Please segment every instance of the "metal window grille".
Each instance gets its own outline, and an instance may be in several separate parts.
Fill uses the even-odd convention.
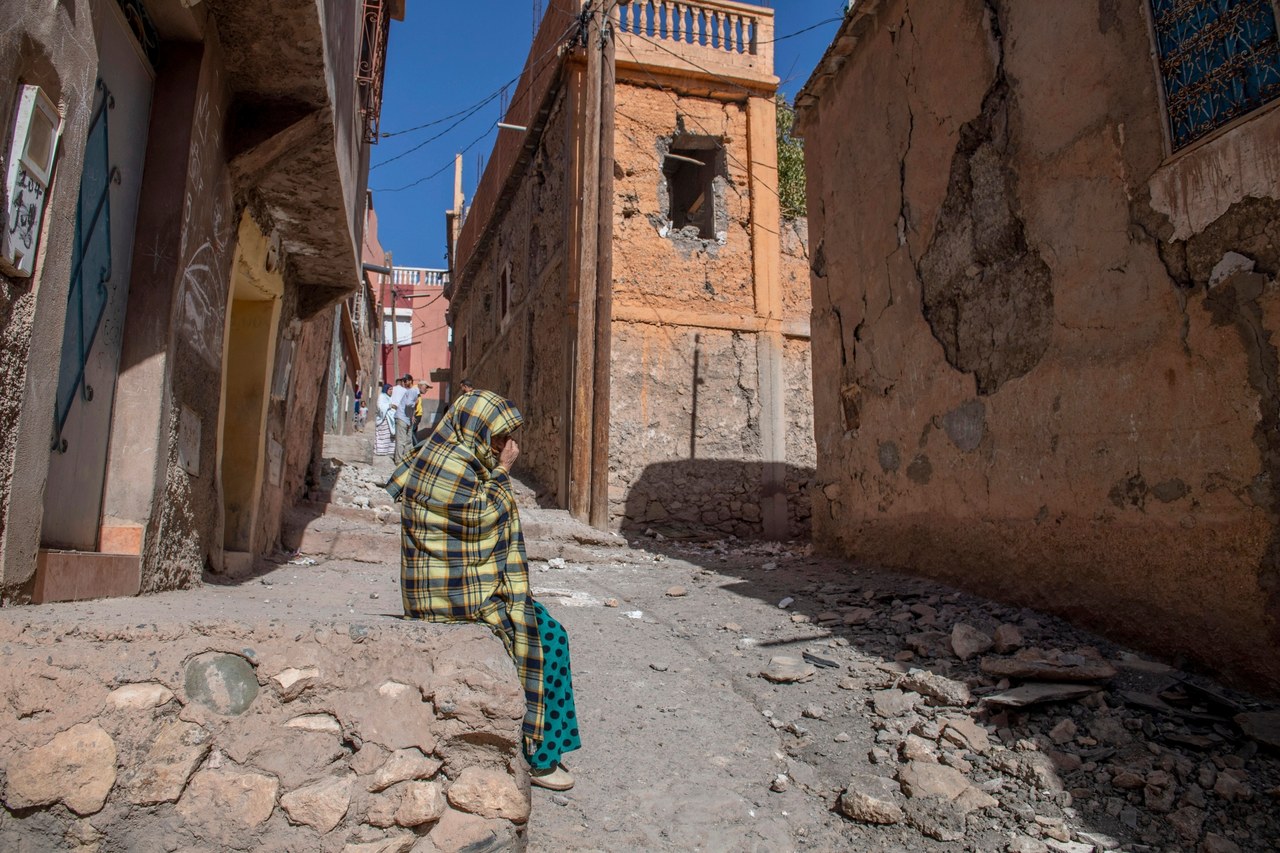
[[[1175,151],[1201,138],[1216,129],[1280,96],[1280,42],[1277,38],[1276,12],[1272,0],[1150,0],[1158,61],[1164,90],[1172,146]]]
[[[386,12],[383,0],[363,0],[363,41],[356,78],[360,93],[361,105],[360,110],[363,126],[363,137],[366,142],[376,145],[379,135],[380,113],[390,17]]]
[[[109,301],[112,271],[110,209],[110,187],[120,182],[119,169],[111,164],[108,132],[109,114],[114,105],[113,96],[100,79],[96,88],[96,102],[90,121],[78,198],[70,282],[55,406],[54,450],[65,453],[67,446],[62,434],[77,394],[87,403],[93,400],[93,388],[85,383],[85,369]]]

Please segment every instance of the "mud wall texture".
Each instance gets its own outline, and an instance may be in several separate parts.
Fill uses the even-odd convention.
[[[0,735],[0,771],[4,779],[0,848],[149,851],[175,849],[376,851],[522,849],[530,802],[528,778],[520,748],[523,696],[508,656],[491,632],[472,626],[190,622],[116,626],[10,620],[0,626],[0,639],[8,652],[0,683],[6,725]]]
[[[812,236],[814,401],[819,481],[814,510],[815,536],[826,549],[919,571],[1016,602],[1046,608],[1153,651],[1280,691],[1280,660],[1262,652],[1280,641],[1277,515],[1280,452],[1275,343],[1280,224],[1280,111],[1264,108],[1190,150],[1169,156],[1144,4],[968,0],[945,7],[900,1],[865,5],[845,23],[844,63],[825,63],[805,90],[818,99],[803,109]]]
[[[573,175],[574,117],[571,112],[572,86],[563,86],[551,111],[538,147],[505,211],[501,211],[492,227],[494,236],[480,248],[473,268],[457,281],[449,310],[454,322],[452,373],[456,379],[465,378],[514,400],[527,419],[522,430],[520,468],[540,485],[543,497],[562,506],[567,500],[565,473],[567,418],[574,323],[565,317],[569,307],[569,222]],[[502,296],[504,278],[506,283],[505,313]]]
[[[692,97],[676,97],[664,90],[622,83],[618,86],[615,150],[614,283],[609,484],[611,512],[615,525],[680,534],[691,530],[756,537],[763,532],[762,485],[766,455],[760,419],[767,416],[760,386],[759,340],[765,329],[760,286],[755,277],[747,104]],[[779,229],[779,276],[784,320],[802,320],[804,332],[785,342],[782,360],[788,536],[807,534],[809,480],[814,462],[807,329],[809,306],[806,221],[786,220],[765,227]],[[695,227],[672,228],[670,188],[663,166],[666,153],[714,143],[720,153],[706,158],[717,170],[713,183],[715,236],[701,239]]]
[[[761,304],[766,288],[755,280],[752,190],[751,160],[747,101],[681,95],[619,79],[615,95],[612,324],[608,479],[611,524],[758,536],[764,530],[764,481],[770,476],[788,494],[786,535],[805,534],[813,459],[807,342],[809,305],[807,224],[798,219],[765,226],[781,240],[773,246],[780,307],[772,311]],[[449,310],[454,322],[454,374],[513,398],[526,415],[520,467],[541,485],[540,498],[554,505],[567,506],[576,316],[577,237],[594,224],[582,222],[578,185],[583,143],[580,113],[581,69],[570,64],[535,151],[466,267],[456,276]],[[674,228],[672,190],[663,162],[672,150],[703,152],[711,171],[706,237],[696,225]],[[767,334],[780,362],[781,403],[761,398],[761,339]],[[774,420],[785,437],[772,452],[765,446],[764,433]]]
[[[335,318],[338,307],[329,308],[304,321],[297,317],[298,287],[286,287],[282,310],[271,395],[267,414],[264,476],[261,487],[256,543],[261,554],[279,549],[283,518],[306,494],[312,466],[322,445],[313,435],[317,418],[324,422]]]
[[[161,433],[154,490],[144,542],[142,577],[143,593],[197,585],[206,566],[216,565],[221,555],[222,501],[218,486],[217,443],[220,414],[219,388],[222,380],[224,333],[239,215],[227,166],[228,153],[224,127],[231,96],[227,83],[222,51],[212,27],[207,34],[195,97],[178,252],[179,264],[167,334],[167,381],[162,390]],[[196,447],[195,461],[184,465],[179,450]]]
[[[91,14],[76,15],[60,4],[52,14],[31,4],[22,4],[8,11],[0,36],[0,112],[0,176],[8,173],[17,83],[39,85],[54,102],[64,105],[63,132],[56,158],[53,180],[46,202],[35,271],[31,278],[12,278],[0,272],[0,596],[7,599],[31,579],[34,572],[50,438],[52,434],[60,348],[71,269],[75,219],[84,142],[92,110],[98,57]],[[8,194],[5,190],[0,226],[8,228]]]

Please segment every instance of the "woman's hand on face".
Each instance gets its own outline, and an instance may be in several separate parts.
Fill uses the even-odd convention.
[[[518,445],[513,438],[508,438],[505,443],[500,452],[499,459],[499,465],[505,469],[510,471],[518,456],[520,450]]]

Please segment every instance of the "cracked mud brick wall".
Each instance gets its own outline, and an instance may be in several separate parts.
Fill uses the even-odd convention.
[[[619,83],[615,152],[613,369],[612,374],[609,490],[612,522],[627,528],[758,536],[763,532],[762,492],[765,402],[761,399],[757,328],[743,321],[759,312],[754,271],[746,104],[691,97],[673,98],[660,90]],[[807,494],[813,463],[807,332],[782,341],[782,398],[788,535],[799,536],[808,532],[809,505]],[[674,146],[708,143],[717,140],[722,152],[705,160],[717,167],[713,191],[715,237],[699,239],[694,229],[671,229],[670,194],[662,157]],[[806,221],[786,220],[774,224],[780,235],[779,281],[784,319],[805,322],[809,312]]]
[[[840,69],[808,86],[820,99],[803,114],[812,236],[815,425],[819,451],[814,534],[829,549],[942,577],[1012,601],[1049,608],[1166,656],[1280,692],[1280,663],[1262,652],[1278,641],[1280,431],[1276,342],[1280,223],[1280,110],[1265,109],[1192,149],[1168,156],[1147,21],[1140,5],[1107,2],[1046,5],[1024,0],[968,0],[945,7],[897,0],[853,16],[845,26],[860,37]],[[1231,251],[1241,256],[1213,274]]]
[[[164,457],[156,462],[160,472],[144,542],[142,569],[143,593],[189,587],[199,583],[204,569],[221,553],[222,500],[218,485],[217,452],[223,361],[223,336],[239,217],[228,171],[224,119],[230,100],[220,46],[211,38],[206,47],[201,66],[186,177],[188,193],[181,214],[180,270],[171,324],[168,330],[168,381],[161,418],[168,437],[160,443]],[[198,430],[199,468],[192,474],[179,463],[179,449],[185,431]]]
[[[526,418],[519,440],[521,446],[520,473],[536,481],[545,497],[564,506],[568,496],[563,492],[567,421],[572,323],[567,320],[569,279],[572,265],[569,248],[569,211],[566,188],[571,179],[570,135],[575,125],[566,86],[553,107],[540,143],[508,208],[498,216],[492,240],[482,248],[476,264],[457,285],[461,293],[449,301],[454,323],[454,375],[513,399]],[[499,278],[507,268],[510,272],[509,309],[504,317],[499,302]],[[458,343],[465,340],[466,359],[458,363]]]

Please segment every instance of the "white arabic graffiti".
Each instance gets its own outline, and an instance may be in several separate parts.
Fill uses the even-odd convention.
[[[46,189],[28,175],[24,168],[19,167],[16,190],[10,215],[12,224],[9,230],[10,235],[14,235],[29,252],[34,245],[36,225],[38,218],[37,214]]]
[[[188,166],[188,188],[184,202],[180,257],[186,259],[181,276],[180,298],[182,307],[180,329],[185,344],[210,366],[216,368],[220,365],[227,289],[226,262],[232,236],[229,222],[232,205],[230,182],[223,165],[220,132],[222,121],[221,109],[210,96],[210,91],[222,91],[215,78],[197,100],[195,126]],[[202,235],[204,239],[189,253],[189,245]]]

